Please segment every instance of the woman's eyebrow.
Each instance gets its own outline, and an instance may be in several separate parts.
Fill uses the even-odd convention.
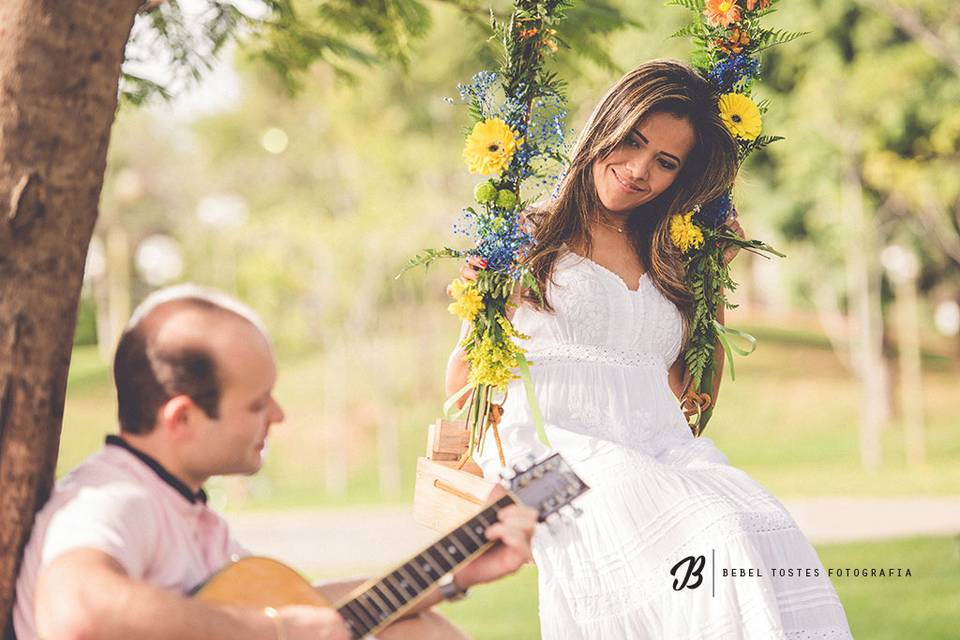
[[[640,138],[645,144],[649,144],[649,140],[637,129],[633,129],[632,132]],[[661,150],[660,153],[664,155],[674,159],[678,163],[682,163],[679,157],[666,151]]]

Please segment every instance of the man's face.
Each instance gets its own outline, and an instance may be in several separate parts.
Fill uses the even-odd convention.
[[[198,425],[195,444],[198,457],[194,459],[205,466],[204,475],[253,474],[261,468],[270,425],[284,420],[284,412],[272,395],[277,376],[276,366],[270,345],[265,337],[251,325],[244,323],[232,323],[218,339],[215,355],[221,379],[221,394],[218,417],[214,419],[203,416]]]

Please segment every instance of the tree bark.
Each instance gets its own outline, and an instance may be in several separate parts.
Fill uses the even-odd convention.
[[[842,214],[855,241],[850,243],[846,259],[848,290],[851,308],[850,320],[854,327],[851,335],[856,336],[853,357],[857,377],[860,384],[860,452],[862,465],[867,470],[876,471],[882,463],[882,450],[881,433],[889,418],[889,378],[882,350],[883,342],[883,321],[880,300],[880,273],[876,258],[878,251],[873,218],[866,213],[863,197],[863,188],[858,169],[852,166],[847,169],[842,186]]]
[[[43,504],[51,489],[58,450],[67,376],[87,246],[96,220],[110,130],[117,106],[118,83],[126,44],[140,0],[3,0],[0,4],[0,523],[0,629],[8,628],[20,555],[27,540],[35,511]]]

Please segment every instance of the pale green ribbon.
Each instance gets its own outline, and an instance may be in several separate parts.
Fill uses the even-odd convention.
[[[532,418],[536,427],[538,436],[543,444],[550,447],[550,443],[545,431],[544,423],[538,402],[535,393],[528,362],[522,352],[518,357],[519,368]]]
[[[544,422],[535,393],[528,362],[523,354],[518,354],[518,366],[533,421],[537,431],[539,439],[549,448],[550,444],[545,431]],[[449,420],[459,420],[466,415],[470,403],[464,403],[462,407],[457,407],[457,403],[475,388],[474,383],[467,383],[463,387],[447,398],[443,406],[443,416]],[[474,444],[471,437],[470,453],[472,454]]]
[[[457,408],[456,404],[473,389],[475,385],[469,382],[457,391],[446,400],[443,406],[443,415],[448,420],[459,420],[465,415],[469,407],[469,403],[464,403],[462,407]]]
[[[724,349],[729,366],[731,380],[735,380],[735,369],[733,355],[733,351],[742,356],[748,356],[756,349],[757,343],[757,339],[753,336],[745,332],[726,327],[718,321],[714,320],[714,326],[717,332],[717,337]],[[727,334],[745,340],[749,347],[749,351],[731,342]]]

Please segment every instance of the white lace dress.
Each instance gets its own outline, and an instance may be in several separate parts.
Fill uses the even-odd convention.
[[[558,260],[549,293],[553,314],[521,306],[514,319],[518,329],[531,337],[525,344],[548,438],[592,489],[578,501],[583,516],[553,530],[540,526],[533,541],[538,574],[542,638],[572,640],[670,639],[830,640],[851,638],[843,608],[818,556],[783,506],[747,474],[731,465],[708,437],[694,438],[669,387],[667,370],[680,351],[681,314],[645,274],[633,292],[618,276],[593,262],[568,252]],[[510,385],[500,430],[508,463],[546,450],[537,437],[520,381]],[[488,477],[496,477],[501,469],[492,437],[476,457]],[[681,587],[688,567],[704,557],[703,570],[690,574],[686,587],[675,591],[671,567],[691,556],[675,573]]]

